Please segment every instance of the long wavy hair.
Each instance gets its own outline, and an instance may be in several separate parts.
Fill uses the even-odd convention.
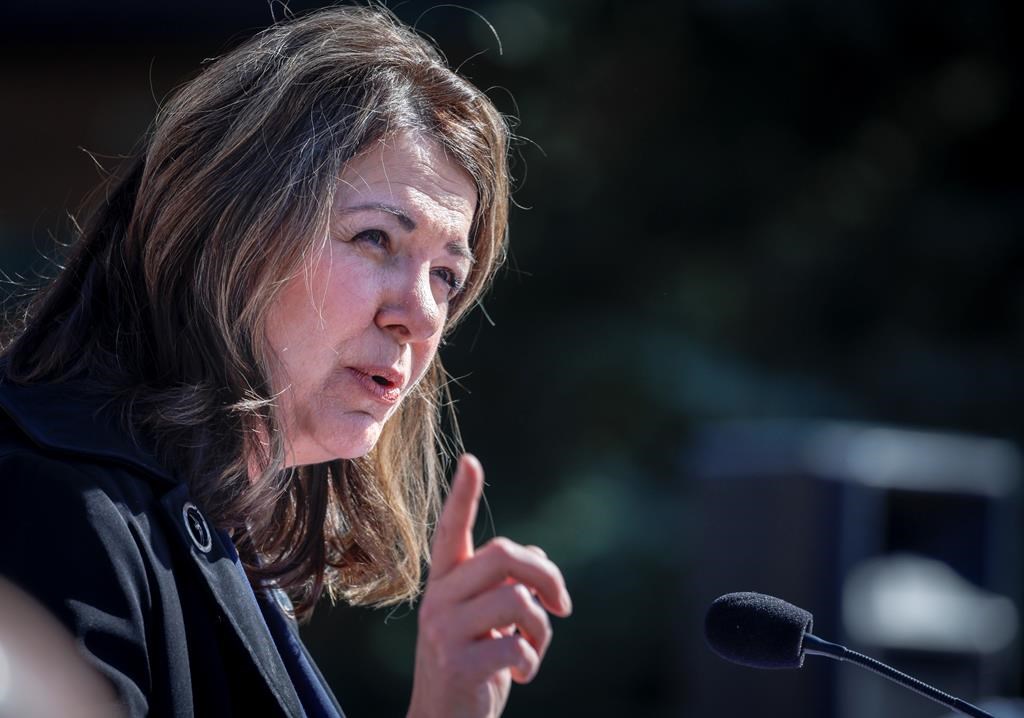
[[[251,581],[279,586],[289,592],[300,616],[308,615],[323,592],[356,604],[388,604],[417,595],[443,488],[449,448],[458,445],[457,437],[441,431],[447,398],[446,375],[438,358],[386,425],[373,452],[361,458],[285,469],[285,443],[271,385],[264,323],[283,283],[302,269],[327,232],[338,179],[345,164],[382,138],[404,131],[434,140],[475,182],[478,200],[470,237],[475,262],[465,290],[450,309],[448,332],[485,290],[504,254],[509,196],[507,124],[486,95],[448,68],[437,49],[382,8],[334,7],[270,27],[210,65],[162,107],[139,153],[111,187],[74,244],[63,270],[33,297],[20,317],[7,325],[7,379],[25,384],[80,379],[116,401],[126,430],[144,432],[162,461],[190,484],[192,495],[217,525],[231,532]],[[254,479],[248,473],[253,456],[261,470]]]

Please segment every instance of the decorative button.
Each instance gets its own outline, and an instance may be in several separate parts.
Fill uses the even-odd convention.
[[[197,507],[192,502],[187,502],[183,505],[182,514],[186,528],[193,542],[198,549],[204,553],[208,553],[212,547],[212,539],[211,534],[205,519]]]

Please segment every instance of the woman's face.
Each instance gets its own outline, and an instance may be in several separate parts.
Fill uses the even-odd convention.
[[[304,266],[304,272],[289,279],[268,315],[267,338],[275,363],[271,372],[287,444],[289,466],[362,456],[373,448],[385,423],[426,370],[436,353],[451,301],[467,278],[473,260],[468,241],[477,199],[473,180],[434,143],[414,135],[397,135],[348,163],[340,178],[327,241]]]

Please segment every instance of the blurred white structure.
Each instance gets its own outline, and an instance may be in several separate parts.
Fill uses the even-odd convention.
[[[19,588],[0,578],[0,718],[117,718],[125,714],[109,684],[81,658],[71,637],[56,620]]]
[[[985,591],[965,580],[942,561],[909,554],[896,554],[865,560],[847,576],[843,592],[843,621],[845,631],[854,641],[887,649],[965,653],[994,654],[1009,648],[1017,636],[1019,623],[1017,609],[1009,598]]]

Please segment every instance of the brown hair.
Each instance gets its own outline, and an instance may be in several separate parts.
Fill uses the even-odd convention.
[[[231,530],[252,581],[273,582],[290,592],[300,615],[309,614],[324,589],[355,604],[382,604],[415,596],[439,505],[446,459],[441,412],[448,404],[445,373],[438,358],[384,429],[376,448],[363,458],[284,470],[285,448],[271,391],[264,329],[267,313],[284,281],[298,272],[327,230],[336,184],[345,164],[377,140],[397,132],[416,132],[438,143],[474,180],[479,197],[470,238],[476,260],[465,290],[450,310],[449,329],[481,295],[503,257],[508,211],[507,126],[487,96],[449,69],[434,47],[381,8],[334,7],[273,26],[211,64],[162,108],[140,154],[95,212],[58,278],[36,295],[7,349],[9,379],[21,382],[57,381],[77,376],[118,397],[126,425],[141,427],[155,442],[160,459],[186,477],[193,495],[217,525]],[[246,463],[254,454],[264,471],[251,481]],[[270,436],[269,447],[255,437]]]

